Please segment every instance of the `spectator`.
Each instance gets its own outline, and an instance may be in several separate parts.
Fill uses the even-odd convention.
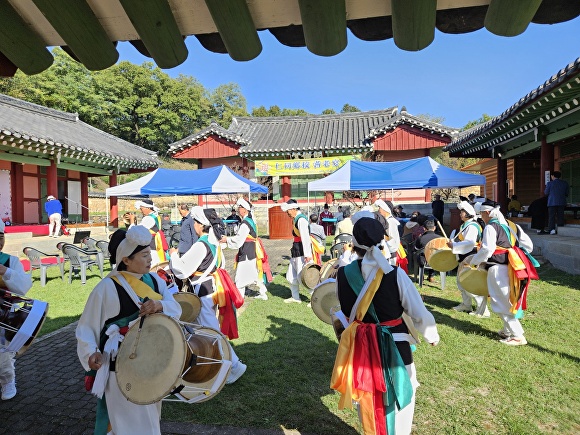
[[[179,212],[182,217],[181,225],[180,238],[177,250],[180,257],[184,255],[193,245],[197,240],[198,236],[194,229],[193,224],[193,220],[190,213],[189,208],[187,204],[181,204],[179,208]]]
[[[61,225],[62,213],[62,205],[58,199],[51,195],[48,195],[47,200],[45,204],[45,210],[48,216],[49,220],[49,237],[57,238],[59,235]]]
[[[415,245],[415,250],[420,251],[418,250],[424,249],[429,242],[434,239],[441,237],[435,231],[435,223],[431,220],[426,220],[423,225],[425,232],[416,240]],[[420,253],[418,260],[420,265],[423,266],[427,263],[424,253]],[[428,282],[434,282],[433,273],[434,273],[433,269],[427,269],[428,275]]]
[[[353,224],[351,219],[351,215],[350,208],[344,208],[343,215],[344,219],[339,222],[336,227],[335,237],[341,234],[352,234],[353,228]]]
[[[394,216],[397,218],[406,218],[407,216],[405,212],[403,212],[403,207],[400,205],[399,205],[394,208]]]
[[[553,171],[550,176],[551,180],[546,186],[544,194],[548,196],[548,230],[551,235],[557,234],[556,223],[557,218],[557,226],[564,226],[564,210],[567,203],[567,198],[569,194],[569,186],[567,182],[561,179],[561,171]]]
[[[415,241],[424,231],[424,229],[420,223],[418,223],[418,218],[423,215],[418,211],[414,211],[411,215],[409,221],[405,223],[403,230],[402,237],[406,237],[410,235],[412,241]]]
[[[319,218],[317,214],[314,213],[309,216],[310,222],[309,224],[310,228],[310,234],[318,238],[321,243],[325,244],[326,235],[325,234],[324,227],[321,225],[317,224]]]
[[[545,230],[547,225],[548,217],[548,196],[544,196],[535,200],[529,205],[528,209],[528,213],[531,217],[530,227],[537,230],[537,234],[549,234]]]
[[[508,213],[512,216],[516,216],[520,213],[521,209],[521,204],[518,198],[515,194],[511,196],[511,199],[508,204]]]
[[[231,213],[226,219],[229,220],[236,220],[238,224],[241,222],[241,219],[236,212],[236,209],[234,208],[232,208]]]
[[[436,193],[435,198],[435,199],[432,203],[432,213],[435,218],[440,222],[443,223],[443,218],[445,205],[444,203],[441,199],[441,195],[437,194]]]
[[[342,206],[338,206],[337,212],[334,215],[334,216],[337,220],[337,223],[342,221],[344,218],[343,208]]]

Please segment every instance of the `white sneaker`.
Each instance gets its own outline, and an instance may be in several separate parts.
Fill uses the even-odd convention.
[[[1,393],[2,391],[1,398],[3,400],[8,400],[13,398],[17,393],[16,385],[15,382],[11,382],[2,386]]]
[[[247,368],[247,365],[243,364],[240,360],[235,367],[236,368],[232,368],[227,378],[226,383],[227,384],[231,384],[237,381],[245,372]]]
[[[472,307],[469,307],[463,304],[461,304],[459,305],[452,308],[452,309],[456,311],[463,312],[470,312],[472,311]]]
[[[491,312],[487,311],[482,314],[479,314],[475,311],[472,311],[468,314],[474,316],[478,318],[488,318],[490,317],[490,313]]]
[[[527,344],[527,340],[523,336],[521,337],[510,337],[503,339],[500,340],[501,343],[504,344],[511,346],[518,346],[525,345]]]
[[[311,308],[311,303],[310,301],[307,305],[308,308]]]
[[[267,294],[264,293],[264,294],[261,293],[257,295],[253,298],[255,299],[266,300],[268,300],[268,298]]]
[[[557,234],[556,230],[551,230],[550,233],[550,235],[556,235]]]
[[[291,298],[284,299],[284,303],[301,303],[303,302],[299,299],[294,299],[293,297],[289,297]]]

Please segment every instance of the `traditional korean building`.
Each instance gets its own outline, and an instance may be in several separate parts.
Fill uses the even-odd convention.
[[[4,221],[9,221],[13,224],[36,224],[49,222],[43,208],[48,194],[58,198],[63,205],[63,211],[70,221],[80,222],[89,220],[88,201],[88,178],[95,176],[108,176],[110,185],[117,185],[117,174],[145,172],[153,170],[159,165],[156,154],[97,129],[79,120],[78,115],[51,109],[0,94],[0,215]],[[112,209],[116,212],[116,197],[111,200]]]
[[[399,111],[396,106],[385,110],[337,114],[283,117],[235,117],[227,130],[214,122],[205,129],[170,145],[169,153],[175,158],[193,160],[202,168],[224,164],[237,170],[243,175],[271,185],[271,194],[274,199],[307,198],[307,183],[333,172],[350,159],[360,159],[376,161],[392,161],[437,155],[444,146],[450,143],[457,130],[409,114],[404,107]],[[398,200],[419,201],[429,200],[424,189],[402,192]]]
[[[487,183],[482,194],[507,206],[506,198],[515,193],[522,204],[528,204],[533,200],[542,196],[551,171],[558,170],[562,172],[562,177],[570,184],[570,196],[567,200],[574,205],[580,202],[580,123],[580,57],[520,99],[500,115],[457,136],[445,149],[453,157],[477,157],[482,159],[479,163],[466,169],[479,171],[486,176]]]

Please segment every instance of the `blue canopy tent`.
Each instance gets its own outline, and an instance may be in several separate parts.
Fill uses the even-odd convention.
[[[245,178],[236,173],[226,166],[224,165],[205,169],[191,170],[184,170],[158,169],[143,177],[128,183],[106,189],[106,196],[170,195],[226,194],[231,193],[268,193],[268,188]]]
[[[268,188],[243,177],[224,165],[215,167],[195,170],[173,170],[160,168],[143,177],[128,183],[112,187],[106,189],[106,197],[117,196],[164,195],[197,195],[243,193],[268,193]],[[108,206],[107,208],[107,223],[108,219]]]
[[[431,188],[458,188],[485,184],[485,176],[465,173],[442,165],[429,157],[424,157],[415,159],[392,162],[365,162],[350,160],[338,170],[324,178],[308,183],[308,191],[337,191],[360,190],[408,189]]]

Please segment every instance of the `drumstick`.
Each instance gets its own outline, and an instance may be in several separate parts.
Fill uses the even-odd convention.
[[[136,350],[139,340],[143,325],[146,315],[143,315],[141,318],[138,329],[136,338],[133,344],[132,352],[128,358],[132,359],[136,358]],[[148,297],[144,297],[143,303],[147,302],[149,299]]]
[[[437,220],[437,225],[438,223],[439,228],[442,232],[444,237],[448,240],[449,240],[449,239],[446,234],[439,220]]]

